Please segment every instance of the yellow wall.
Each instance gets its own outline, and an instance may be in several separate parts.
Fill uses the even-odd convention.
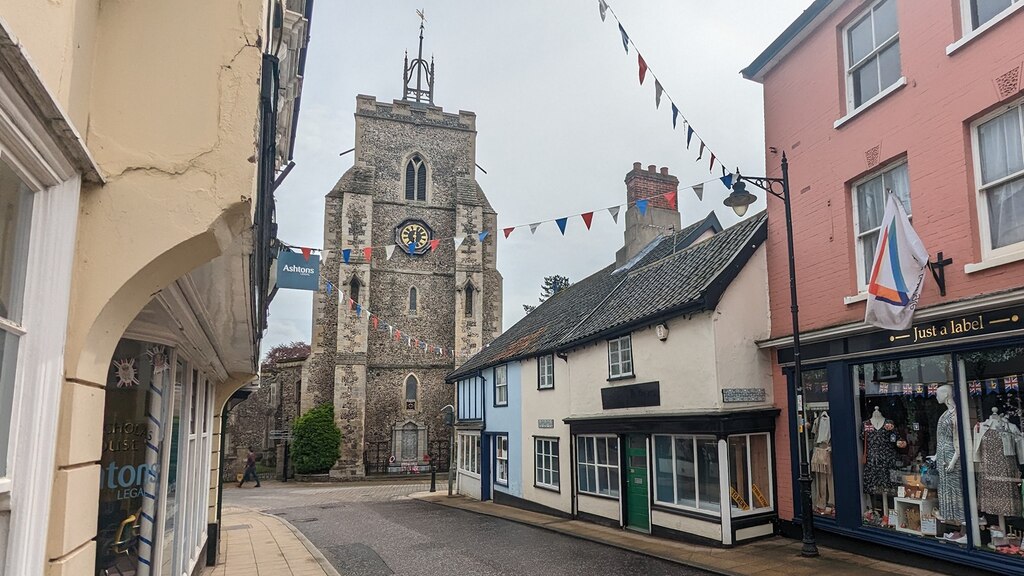
[[[51,94],[67,112],[107,182],[82,188],[57,450],[55,486],[47,553],[54,574],[94,554],[89,541],[96,533],[96,515],[74,512],[72,503],[96,502],[100,436],[103,388],[112,352],[123,332],[152,296],[180,277],[248,239],[254,207],[261,48],[265,15],[264,0],[229,2],[202,0],[149,1],[137,0],[0,0],[0,14],[23,46]],[[245,383],[246,375],[235,375],[219,386],[233,389]],[[248,286],[236,286],[225,298],[243,298]]]

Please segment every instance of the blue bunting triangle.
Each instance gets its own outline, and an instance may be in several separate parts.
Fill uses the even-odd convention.
[[[411,241],[408,245],[408,253],[412,255],[415,251],[415,243]]]
[[[351,249],[343,249],[342,251],[343,259],[345,264],[349,264],[351,253]]]
[[[333,285],[329,280],[326,284],[326,291],[329,297],[332,293],[333,289]]]
[[[629,38],[626,32],[620,23],[618,27],[622,38],[622,42],[625,50],[628,55],[628,48]]]
[[[677,119],[679,112],[677,106],[673,103],[671,107],[672,109],[672,119],[673,129],[675,129],[677,124]]]
[[[648,200],[644,199],[636,201],[636,205],[639,210],[641,215],[645,215],[648,203]]]
[[[728,174],[720,178],[723,184],[727,189],[731,189],[733,184],[733,174]]]
[[[561,233],[564,237],[567,221],[567,217],[562,217],[564,218],[556,219],[556,223],[561,232]]]
[[[483,242],[486,237],[488,236],[489,232],[489,231],[484,230],[486,231],[483,231],[478,234],[478,238],[480,242]]]
[[[686,143],[687,149],[689,149],[691,140],[694,133],[694,131],[692,127],[688,126],[687,128],[687,132]]]

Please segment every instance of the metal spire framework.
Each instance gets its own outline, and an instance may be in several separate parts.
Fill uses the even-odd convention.
[[[433,105],[434,69],[434,63],[432,58],[429,67],[423,56],[423,36],[425,24],[424,10],[417,10],[417,14],[421,19],[418,56],[410,64],[406,51],[403,75],[404,87],[403,100],[413,100],[417,102],[427,102]],[[415,87],[410,86],[415,74]],[[426,88],[423,87],[426,82]]]

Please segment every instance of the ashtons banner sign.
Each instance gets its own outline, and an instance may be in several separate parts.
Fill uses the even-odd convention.
[[[320,259],[319,255],[288,252],[281,251],[278,258],[277,279],[278,288],[317,291],[319,286],[319,273]]]

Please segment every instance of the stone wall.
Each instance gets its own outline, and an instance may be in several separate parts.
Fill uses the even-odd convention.
[[[225,474],[229,477],[241,472],[249,446],[262,455],[262,464],[273,465],[276,458],[276,442],[269,439],[270,430],[290,430],[299,412],[299,401],[303,358],[279,363],[273,367],[263,367],[259,388],[230,411],[226,425],[227,435],[225,442]]]

